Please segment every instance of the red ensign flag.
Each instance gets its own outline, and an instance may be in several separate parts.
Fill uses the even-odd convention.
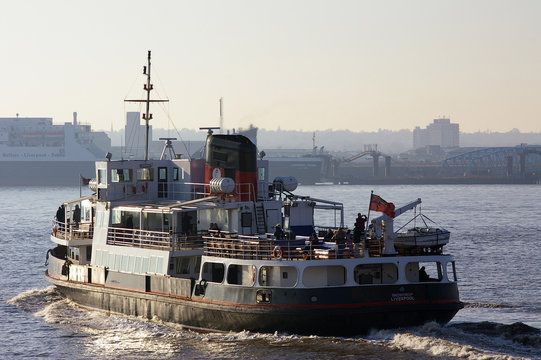
[[[380,196],[372,194],[371,197],[369,209],[375,211],[382,212],[389,216],[389,217],[394,218],[395,216],[394,209],[395,211],[395,205],[392,203],[387,202],[380,197]]]

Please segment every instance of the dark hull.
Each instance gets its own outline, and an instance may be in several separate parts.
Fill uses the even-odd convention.
[[[353,287],[322,289],[270,289],[272,296],[272,304],[257,304],[255,300],[257,289],[208,284],[205,296],[182,297],[156,293],[112,288],[101,285],[92,285],[55,279],[46,276],[48,281],[56,285],[59,291],[68,298],[83,306],[115,313],[151,318],[155,316],[165,321],[179,323],[189,327],[227,331],[282,332],[313,335],[352,336],[365,333],[371,329],[379,329],[405,327],[419,325],[432,320],[444,324],[451,320],[456,313],[463,305],[458,299],[458,291],[455,284],[425,284],[408,287],[400,286],[385,286]],[[218,299],[223,297],[236,300],[236,304]],[[401,294],[407,295],[402,299],[391,298]]]

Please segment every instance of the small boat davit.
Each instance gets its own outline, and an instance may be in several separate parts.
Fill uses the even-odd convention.
[[[297,181],[292,177],[268,178],[268,163],[249,139],[239,134],[215,134],[209,129],[204,159],[183,159],[175,155],[167,139],[161,159],[96,161],[95,180],[90,181],[91,195],[63,202],[52,223],[51,240],[56,246],[48,251],[45,277],[63,295],[84,307],[115,313],[159,319],[199,330],[270,332],[340,336],[353,336],[375,329],[415,326],[431,321],[446,324],[463,306],[459,298],[454,257],[441,251],[406,254],[395,249],[396,236],[393,230],[393,218],[412,204],[389,212],[376,195],[371,196],[370,209],[384,212],[370,232],[358,227],[350,237],[344,224],[344,205],[338,202],[297,194]],[[320,211],[333,211],[335,223],[326,225],[315,223]],[[150,50],[148,56],[147,112],[144,117],[149,123],[150,84]]]

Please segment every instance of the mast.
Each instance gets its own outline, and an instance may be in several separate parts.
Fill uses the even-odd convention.
[[[149,158],[149,122],[152,118],[152,114],[150,112],[150,102],[167,102],[170,100],[150,100],[150,91],[153,90],[153,85],[151,82],[151,52],[152,51],[148,50],[148,61],[147,66],[143,66],[143,74],[147,76],[147,81],[143,88],[147,93],[146,100],[123,100],[126,102],[146,102],[146,110],[142,117],[145,121],[145,156],[144,160],[147,161]]]
[[[149,113],[150,109],[150,91],[152,90],[151,77],[151,52],[149,49],[148,54],[148,73],[146,73],[146,69],[144,66],[143,74],[147,74],[147,84],[144,85],[144,89],[147,93],[146,110],[146,114],[143,115],[143,119],[145,119],[146,132],[145,135],[145,161],[149,160],[148,159],[148,155],[149,133],[149,121],[152,115]]]

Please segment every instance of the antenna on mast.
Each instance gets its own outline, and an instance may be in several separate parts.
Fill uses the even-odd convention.
[[[148,151],[149,153],[149,122],[152,118],[152,114],[150,112],[150,102],[167,102],[170,100],[150,100],[150,91],[153,90],[153,85],[151,82],[151,52],[152,51],[148,50],[148,61],[147,66],[143,66],[143,74],[147,76],[147,82],[144,86],[143,89],[147,92],[147,96],[146,100],[123,100],[126,102],[146,102],[146,111],[142,117],[145,121],[146,128],[145,137],[145,162],[149,159]]]

